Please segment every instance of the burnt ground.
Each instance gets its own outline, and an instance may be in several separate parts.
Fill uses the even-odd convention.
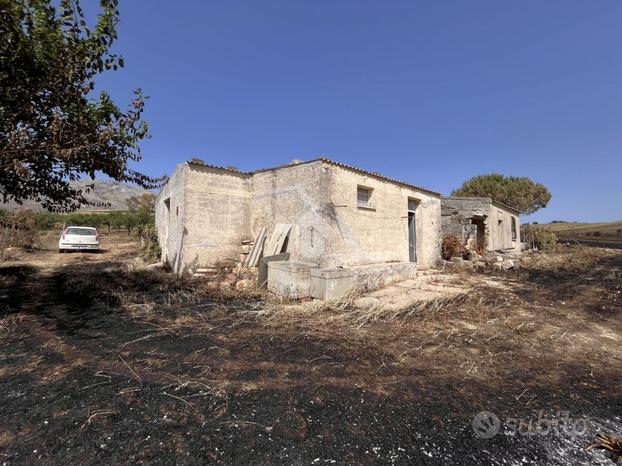
[[[63,256],[60,266],[51,252],[0,266],[0,463],[11,464],[441,464],[615,464],[605,452],[584,450],[598,432],[622,435],[622,360],[621,289],[622,253],[569,247],[561,254],[528,258],[522,270],[499,276],[507,280],[507,289],[488,289],[422,308],[405,315],[365,322],[349,305],[282,304],[258,292],[216,294],[199,282],[128,267],[128,260],[111,254]],[[482,439],[473,431],[473,417],[484,410],[494,413],[501,423],[498,435]],[[495,433],[480,422],[480,435]]]

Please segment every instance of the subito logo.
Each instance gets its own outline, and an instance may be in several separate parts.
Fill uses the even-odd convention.
[[[501,423],[497,416],[493,412],[483,411],[475,415],[472,421],[473,430],[477,437],[484,439],[489,439],[495,436],[499,432]]]

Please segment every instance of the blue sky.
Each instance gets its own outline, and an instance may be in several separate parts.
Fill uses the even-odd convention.
[[[528,176],[547,185],[554,195],[548,207],[526,219],[532,222],[558,219],[592,221],[622,219],[622,1],[537,0],[509,1],[488,0],[400,1],[329,0],[179,1],[152,0],[148,2],[121,0],[119,38],[113,49],[125,57],[125,69],[99,77],[98,85],[109,90],[118,103],[129,103],[132,89],[140,86],[149,97],[145,114],[153,138],[143,144],[143,159],[137,167],[151,175],[170,174],[176,164],[196,156],[217,165],[233,165],[244,170],[276,165],[298,158],[307,160],[322,155],[447,193],[471,176],[491,172]],[[95,0],[82,0],[87,12],[95,12]]]

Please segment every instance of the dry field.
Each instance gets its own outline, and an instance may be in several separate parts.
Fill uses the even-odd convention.
[[[438,275],[438,286],[465,290],[399,306],[358,306],[360,295],[336,302],[286,303],[259,291],[229,292],[209,290],[204,282],[141,269],[132,256],[138,246],[128,238],[110,238],[108,253],[61,255],[45,251],[22,255],[0,266],[0,463],[11,464],[317,464],[615,464],[605,450],[584,451],[597,433],[622,434],[622,252],[607,249],[568,247],[556,253],[527,255],[519,271],[487,273],[460,272]],[[486,420],[477,435],[471,421],[481,411],[493,412],[500,423],[499,432],[489,439]]]
[[[542,224],[540,226],[548,228],[558,233],[565,234],[565,233],[583,236],[589,233],[591,234],[598,233],[602,236],[609,236],[614,237],[619,236],[617,231],[622,229],[622,221],[618,221],[614,222],[598,222],[592,223],[570,222],[561,222]]]
[[[574,222],[558,222],[538,225],[542,228],[546,228],[556,233],[560,241],[571,242],[600,247],[622,248],[622,221],[615,222],[584,223]]]

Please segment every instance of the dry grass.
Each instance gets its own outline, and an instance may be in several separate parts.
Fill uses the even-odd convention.
[[[519,298],[509,293],[503,293],[493,288],[483,287],[473,292],[422,302],[398,311],[381,309],[359,309],[354,306],[357,295],[351,295],[338,301],[315,302],[296,305],[266,307],[260,316],[263,323],[271,332],[297,332],[303,337],[342,341],[345,346],[358,348],[359,353],[375,353],[401,367],[422,366],[442,366],[447,361],[453,361],[456,373],[462,373],[464,377],[479,377],[496,370],[499,364],[504,365],[513,354],[512,346],[533,346],[528,340],[539,338],[531,333],[537,325],[532,315],[512,312],[524,304]],[[497,342],[503,342],[504,349],[497,347]],[[371,386],[373,378],[367,377],[367,383]],[[328,350],[325,357],[333,357]]]
[[[340,323],[357,328],[381,321],[386,322],[390,321],[398,324],[411,323],[419,323],[433,319],[446,319],[453,315],[458,315],[466,309],[473,310],[486,308],[499,309],[513,304],[515,297],[500,293],[498,289],[483,286],[476,291],[418,302],[403,309],[387,309],[380,304],[375,307],[364,309],[356,307],[355,302],[361,295],[357,293],[351,293],[340,299],[324,301],[315,301],[296,305],[282,306],[273,306],[265,310],[266,317],[272,324],[297,320],[303,320],[313,326],[313,323],[334,325]]]
[[[545,307],[521,298],[516,274],[508,274],[507,288],[487,286],[486,277],[469,270],[459,270],[454,279],[443,283],[462,282],[467,279],[476,284],[471,291],[414,303],[406,308],[396,310],[379,305],[365,310],[356,306],[360,293],[351,293],[339,300],[327,301],[288,302],[261,290],[214,289],[206,280],[183,277],[157,270],[136,269],[118,262],[103,262],[62,269],[61,278],[63,299],[98,306],[104,310],[125,313],[134,319],[152,319],[168,309],[175,311],[175,318],[160,319],[145,333],[128,337],[122,348],[132,348],[149,340],[165,337],[183,338],[194,333],[210,333],[224,322],[233,330],[251,322],[273,336],[286,333],[324,340],[338,340],[349,346],[385,354],[405,365],[413,365],[415,359],[432,365],[446,359],[453,359],[457,370],[467,376],[478,376],[497,370],[518,354],[529,354],[529,358],[549,357],[561,350],[574,354],[585,349],[585,345],[569,338],[577,334],[576,327],[585,324],[586,317],[579,314],[571,321],[564,317],[563,310]],[[599,261],[614,254],[605,250],[571,247],[550,254],[538,253],[526,254],[522,261],[522,269],[547,276],[564,272],[580,273],[594,269]],[[0,323],[0,331],[9,331],[19,319],[11,316]],[[520,285],[537,291],[538,285],[532,283]]]
[[[170,306],[185,303],[198,302],[210,296],[215,292],[208,289],[205,283],[158,270],[133,269],[118,263],[94,263],[65,269],[61,275],[62,293],[75,300],[98,301],[108,306],[120,306],[130,310],[145,312],[151,311],[156,305]]]
[[[552,253],[533,252],[525,253],[521,259],[521,264],[523,268],[532,269],[541,272],[547,272],[564,270],[567,271],[579,271],[591,268],[604,258],[613,257],[617,254],[614,250],[580,246],[568,246],[560,247],[556,252]]]
[[[23,321],[24,317],[22,314],[12,314],[2,318],[0,318],[0,334],[7,334],[13,331]]]

